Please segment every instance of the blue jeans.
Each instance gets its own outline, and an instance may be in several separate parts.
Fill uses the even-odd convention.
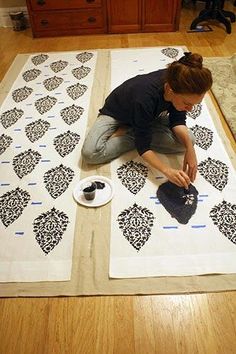
[[[121,126],[121,122],[107,115],[99,115],[93,126],[89,132],[84,142],[82,149],[82,155],[85,161],[90,164],[97,164],[109,162],[124,153],[136,148],[134,135],[132,127],[127,127],[127,132],[123,135],[110,138],[111,135]],[[173,153],[183,153],[185,150],[184,144],[181,144],[168,126],[168,118],[162,119],[156,119],[152,125],[152,140],[150,149],[160,153],[168,154]],[[194,144],[194,137],[190,129],[189,134]]]

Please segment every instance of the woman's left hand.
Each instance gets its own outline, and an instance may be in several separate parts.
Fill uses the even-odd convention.
[[[192,183],[195,180],[197,172],[197,159],[194,147],[192,146],[190,147],[188,147],[185,153],[183,165],[183,170],[187,173]]]

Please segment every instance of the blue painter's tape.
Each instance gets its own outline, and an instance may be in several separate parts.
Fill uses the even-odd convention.
[[[209,195],[205,194],[200,195],[199,193],[199,197],[209,197],[207,196]]]
[[[59,93],[55,93],[55,95],[61,95],[62,93],[60,91]]]
[[[14,233],[16,234],[14,235],[19,235],[20,236],[24,235],[24,232],[19,231]]]
[[[21,148],[23,146],[18,145],[16,146],[14,147],[16,148]]]
[[[52,160],[41,160],[41,162],[50,162]]]
[[[15,128],[14,131],[21,131],[21,128]]]
[[[62,102],[58,102],[58,104],[64,104],[64,102],[60,101]]]
[[[42,202],[31,202],[31,205],[42,205]]]
[[[11,184],[9,183],[1,183],[1,186],[9,186]]]
[[[46,147],[48,145],[42,144],[40,144],[39,147]]]
[[[34,117],[25,117],[25,119],[32,119]]]
[[[163,229],[178,229],[178,226],[163,226]]]
[[[2,164],[9,164],[11,162],[9,161],[1,161]]]
[[[37,183],[35,182],[32,182],[28,183],[28,185],[37,185]]]
[[[153,199],[159,199],[155,196],[151,196],[148,198]]]
[[[49,116],[46,118],[55,118],[55,116]]]
[[[58,128],[55,127],[50,127],[49,130],[54,130]]]
[[[25,105],[27,106],[31,106],[33,105],[29,103],[27,104]]]
[[[204,228],[207,226],[205,225],[193,225],[190,227],[195,228]]]

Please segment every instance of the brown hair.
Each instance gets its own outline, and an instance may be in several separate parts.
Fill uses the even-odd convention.
[[[210,70],[204,67],[203,66],[203,59],[201,55],[195,53],[187,52],[177,61],[172,62],[168,67],[166,79],[169,84],[171,88],[175,93],[190,94],[202,94],[206,92],[211,88],[212,84],[212,76]]]

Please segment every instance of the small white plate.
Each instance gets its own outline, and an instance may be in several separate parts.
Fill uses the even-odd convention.
[[[111,180],[103,176],[95,175],[94,176],[90,176],[83,179],[78,183],[74,189],[73,194],[73,195],[75,199],[78,203],[88,207],[96,207],[104,205],[109,202],[112,198],[114,194],[114,188]],[[86,200],[83,194],[82,187],[84,185],[88,182],[96,182],[94,181],[98,181],[104,183],[105,183],[105,187],[102,189],[96,189],[95,199],[91,200]]]

